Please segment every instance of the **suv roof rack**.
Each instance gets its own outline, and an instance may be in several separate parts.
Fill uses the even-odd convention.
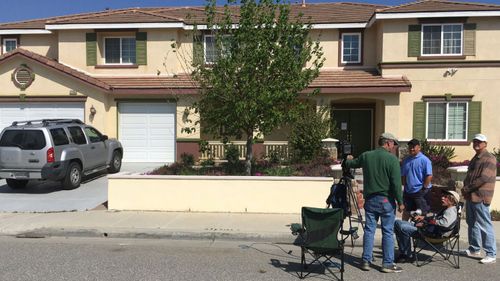
[[[38,120],[34,120],[18,121],[14,121],[11,126],[26,125],[33,125],[34,123],[38,124],[42,124],[42,126],[46,126],[52,123],[69,123],[84,124],[81,120],[77,119],[40,119]]]

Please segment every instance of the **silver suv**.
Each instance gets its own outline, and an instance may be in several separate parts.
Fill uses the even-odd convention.
[[[83,175],[88,175],[106,169],[111,173],[120,172],[123,149],[121,143],[114,139],[109,139],[94,128],[85,124],[81,121],[76,119],[45,119],[17,122],[13,122],[11,126],[5,128],[0,135],[0,178],[5,178],[11,188],[24,188],[30,179],[61,181],[64,188],[70,189],[77,188],[80,184]]]

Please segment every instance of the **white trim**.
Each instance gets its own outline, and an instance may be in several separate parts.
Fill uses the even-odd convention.
[[[176,22],[174,23],[132,23],[98,24],[46,24],[45,27],[48,30],[63,30],[84,29],[119,29],[142,28],[185,28],[185,24],[181,22]]]
[[[48,30],[62,30],[85,29],[112,29],[135,28],[181,28],[185,30],[195,30],[195,25],[189,25],[182,22],[173,22],[171,23],[125,23],[103,24],[46,24],[45,27],[46,28],[45,33],[52,33]],[[332,29],[355,28],[367,28],[367,23],[360,22],[362,23],[332,23],[312,24],[312,29]],[[196,25],[197,30],[207,30],[209,29],[207,25]],[[239,27],[239,24],[234,24],[230,27],[234,29]],[[11,34],[17,34],[16,32]]]
[[[122,39],[126,38],[130,38],[135,39],[135,37],[133,36],[105,36],[107,37],[103,37],[103,51],[104,49],[103,61],[105,65],[134,65],[134,63],[123,63],[122,50]],[[119,43],[120,51],[119,49],[120,55],[120,62],[118,63],[107,63],[106,60],[106,39],[120,39],[120,45]],[[137,53],[136,55],[136,61],[137,59]]]
[[[463,54],[464,42],[464,27],[462,23],[438,23],[434,24],[422,24],[421,32],[420,53],[421,56],[460,56]],[[461,33],[460,31],[461,36],[460,41],[461,39],[460,53],[458,53],[444,54],[444,26],[451,26],[449,25],[454,25],[461,26]],[[423,47],[424,35],[424,27],[427,26],[440,26],[441,30],[440,35],[441,35],[440,42],[440,53],[424,54],[423,52],[424,45]]]
[[[19,44],[17,39],[15,38],[3,38],[2,43],[2,53],[7,53],[8,51],[6,49],[6,42],[9,41],[15,41],[16,43],[16,48],[18,48],[18,44]]]
[[[361,32],[353,32],[349,33],[342,33],[341,36],[341,63],[344,64],[356,64],[361,63],[362,43],[362,36]],[[344,61],[344,35],[357,35],[358,37],[358,60],[356,61]]]
[[[375,16],[376,19],[399,19],[420,18],[432,18],[455,17],[495,17],[500,16],[500,11],[465,11],[463,12],[426,12],[404,13],[376,13]]]
[[[0,30],[0,35],[8,35],[27,34],[52,34],[52,32],[48,30],[34,29],[7,29],[5,30]]]

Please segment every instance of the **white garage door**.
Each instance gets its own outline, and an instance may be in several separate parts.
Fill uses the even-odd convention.
[[[175,119],[176,105],[172,103],[120,103],[118,107],[119,113],[119,138],[124,148],[124,153],[123,162],[150,162],[173,163],[175,160]]]
[[[7,126],[11,125],[13,121],[37,120],[42,119],[54,119],[58,118],[71,119],[79,119],[84,121],[84,103],[79,102],[75,103],[31,103],[27,102],[25,103],[0,103],[0,130]]]

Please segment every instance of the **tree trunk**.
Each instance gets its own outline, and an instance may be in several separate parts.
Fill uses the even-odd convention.
[[[253,134],[249,134],[247,135],[246,146],[247,150],[246,157],[245,165],[246,171],[246,173],[249,177],[251,174],[251,169],[253,154]]]

